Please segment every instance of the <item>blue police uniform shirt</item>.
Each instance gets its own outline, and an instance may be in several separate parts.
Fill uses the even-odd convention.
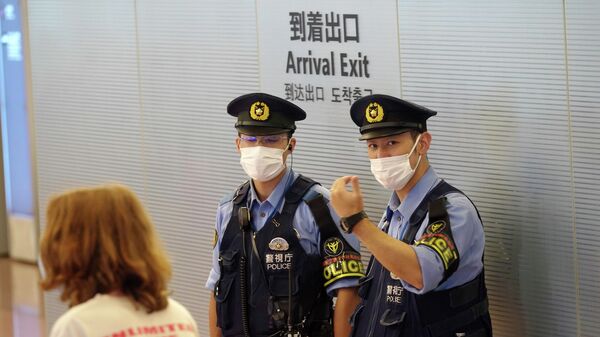
[[[283,198],[286,190],[298,176],[291,168],[286,168],[286,172],[281,180],[266,200],[260,203],[252,183],[248,197],[251,214],[251,226],[255,232],[261,229],[274,211],[275,207],[279,207],[277,211],[281,211],[285,202]],[[312,214],[306,202],[301,202],[296,211],[293,221],[293,225],[300,237],[299,242],[307,254],[320,255],[320,232]],[[232,197],[226,197],[217,209],[216,224],[217,242],[213,250],[212,259],[212,268],[205,286],[207,289],[213,290],[220,277],[220,270],[218,260],[221,241],[231,217],[233,206]],[[339,288],[353,287],[358,286],[358,277],[347,277],[336,281],[327,286],[326,290],[331,295]],[[360,245],[354,235],[343,233],[339,227],[339,217],[332,208],[328,205],[333,220],[337,225],[344,238],[356,251],[360,253]],[[329,202],[329,190],[319,185],[314,185],[307,193],[320,193]]]
[[[444,265],[438,254],[426,245],[412,246],[417,256],[423,279],[423,288],[418,289],[402,280],[404,288],[416,294],[423,294],[433,290],[446,290],[464,284],[473,279],[481,272],[483,267],[482,259],[485,238],[482,224],[473,205],[466,196],[459,193],[451,193],[447,196],[447,211],[454,241],[459,252],[460,259],[458,269],[443,283],[439,284],[444,274]],[[387,210],[392,211],[388,234],[400,241],[408,227],[408,222],[412,214],[429,191],[435,187],[441,180],[432,167],[429,167],[425,174],[409,192],[405,200],[401,203],[396,193],[393,193],[383,217],[378,228],[383,228]],[[429,223],[429,214],[427,214],[416,235],[416,241],[420,238]]]

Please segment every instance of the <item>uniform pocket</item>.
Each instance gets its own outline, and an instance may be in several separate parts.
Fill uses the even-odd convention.
[[[291,295],[294,296],[298,294],[299,288],[299,275],[293,278],[290,285],[289,276],[286,274],[282,275],[269,275],[268,279],[270,291],[271,295],[275,297],[288,297],[290,294],[290,286],[291,288]]]
[[[221,274],[226,274],[234,272],[238,272],[238,257],[237,259],[238,251],[236,250],[234,251],[226,251],[221,253],[219,257],[219,263],[221,270]]]
[[[220,279],[215,290],[215,297],[217,313],[217,325],[225,330],[230,329],[233,323],[235,303],[234,304],[232,293],[232,286],[236,277],[232,275]]]
[[[393,309],[387,308],[379,318],[378,323],[385,327],[385,333],[380,337],[393,337],[402,335],[405,328],[406,311],[402,310],[398,310],[398,308]]]
[[[395,311],[391,309],[386,309],[382,315],[381,316],[379,322],[380,324],[387,327],[392,326],[399,325],[403,323],[406,315],[406,312],[401,312]]]
[[[238,253],[237,249],[232,251],[225,251],[221,253],[218,260],[221,271],[221,277],[219,280],[215,289],[215,297],[217,313],[217,324],[224,331],[231,329],[234,323],[233,318],[234,320],[235,315],[234,311],[237,303],[236,298],[233,294],[232,289],[236,276],[239,272],[238,263]]]
[[[287,273],[283,274],[268,275],[268,284],[270,296],[267,305],[267,312],[270,318],[269,323],[269,328],[274,329],[284,329],[289,313],[289,306],[290,288],[291,290],[292,303],[298,303],[299,283],[299,275],[290,280]],[[301,307],[299,307],[295,305],[292,320],[297,321],[298,317],[305,314],[297,310]]]

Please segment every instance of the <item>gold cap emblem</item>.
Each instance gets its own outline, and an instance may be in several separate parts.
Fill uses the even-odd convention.
[[[250,112],[250,117],[255,120],[264,121],[268,119],[269,117],[269,108],[267,104],[263,102],[259,101],[257,101],[251,105]]]
[[[382,121],[384,114],[384,113],[383,109],[381,105],[375,102],[371,102],[367,107],[365,111],[365,115],[367,120],[369,123],[373,123]]]

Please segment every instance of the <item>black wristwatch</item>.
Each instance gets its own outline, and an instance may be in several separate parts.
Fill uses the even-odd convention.
[[[363,219],[368,218],[368,216],[364,210],[357,213],[347,217],[341,217],[340,220],[340,225],[343,231],[347,233],[351,233],[355,225],[361,221]]]

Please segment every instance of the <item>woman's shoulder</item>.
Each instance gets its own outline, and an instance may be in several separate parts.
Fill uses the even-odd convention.
[[[84,330],[89,320],[93,319],[106,312],[111,312],[120,311],[116,308],[122,307],[121,308],[133,307],[126,298],[122,298],[113,296],[99,294],[85,302],[79,304],[72,307],[60,317],[55,323],[52,330],[59,329],[64,329],[67,327],[77,327]]]
[[[174,299],[170,297],[169,297],[168,301],[168,305],[166,309],[167,310],[171,312],[176,313],[184,314],[190,317],[191,317],[191,315],[189,311],[180,303]]]
[[[85,305],[90,301],[77,305],[71,308],[61,316],[57,320],[52,327],[50,334],[50,337],[54,337],[83,336],[88,336],[86,329],[85,324],[83,324],[80,318],[82,312],[85,312],[87,305]]]
[[[183,330],[185,330],[197,336],[198,334],[198,330],[197,325],[195,320],[189,311],[181,304],[177,301],[172,298],[168,298],[169,302],[168,306],[165,310],[170,312],[170,316],[179,320],[183,319],[186,322]]]

